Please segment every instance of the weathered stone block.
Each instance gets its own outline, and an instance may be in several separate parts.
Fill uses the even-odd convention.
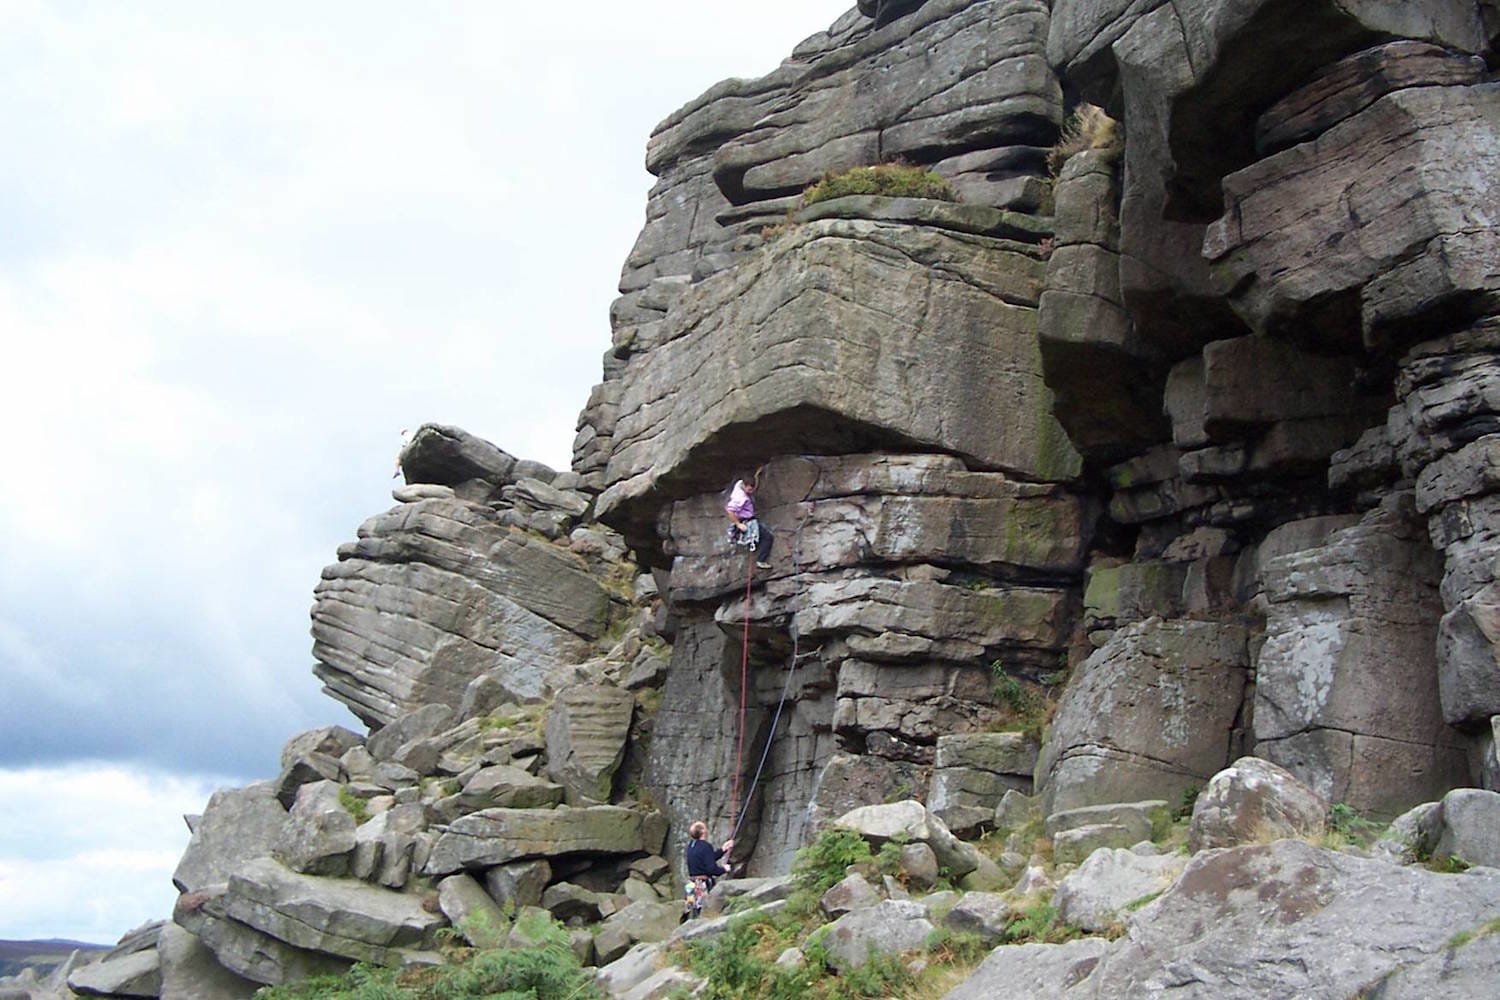
[[[579,685],[561,690],[550,708],[546,726],[549,777],[563,785],[573,803],[608,802],[615,774],[623,758],[634,710],[634,698],[629,691],[608,685]]]
[[[1087,805],[1158,798],[1176,802],[1188,787],[1199,786],[1228,763],[1228,736],[1241,709],[1248,665],[1245,631],[1238,626],[1208,622],[1172,621],[1152,618],[1122,630],[1087,660],[1062,694],[1038,765],[1048,814]]]

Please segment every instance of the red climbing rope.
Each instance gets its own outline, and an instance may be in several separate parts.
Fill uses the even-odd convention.
[[[744,735],[748,693],[747,688],[750,609],[750,602],[755,565],[755,559],[753,555],[748,561],[749,565],[746,584],[742,647],[742,657],[736,759],[729,824],[732,829],[737,829],[737,818],[740,805],[740,788],[742,772]]]

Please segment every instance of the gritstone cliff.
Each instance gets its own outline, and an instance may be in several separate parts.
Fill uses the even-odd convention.
[[[873,843],[902,842],[903,881],[928,888],[940,869],[971,893],[927,909],[888,884],[845,887],[828,940],[905,941],[935,920],[1000,941],[1016,900],[980,890],[1053,885],[1067,921],[1103,937],[994,950],[955,997],[1491,996],[1497,935],[1451,944],[1500,908],[1500,875],[1438,875],[1411,864],[1429,856],[1500,866],[1500,581],[1500,86],[1494,82],[1500,10],[1491,0],[865,0],[761,79],[725,81],[663,120],[649,140],[647,221],[623,268],[601,380],[580,416],[572,470],[555,473],[454,428],[425,425],[403,454],[407,483],[322,575],[312,616],[317,675],[372,731],[318,730],[290,742],[277,780],[215,796],[177,873],[183,899],[152,953],[127,943],[99,968],[139,977],[95,995],[229,996],[355,962],[431,963],[439,927],[509,903],[600,928],[575,948],[598,965],[674,933],[679,845],[690,819],[741,827],[735,854],[749,876],[780,876],[817,831],[841,817]],[[854,194],[808,205],[803,190],[829,174],[899,160],[945,177],[956,201]],[[770,569],[753,571],[723,540],[723,489],[762,464],[761,515],[779,536]],[[1317,836],[1330,811],[1398,823],[1376,849],[1344,854],[1281,837]],[[1138,850],[1195,799],[1189,861]],[[230,984],[183,993],[185,953]],[[641,987],[650,965],[601,976],[613,996]],[[993,859],[964,841],[988,830],[1005,848]],[[1039,832],[1057,869],[1031,853]]]

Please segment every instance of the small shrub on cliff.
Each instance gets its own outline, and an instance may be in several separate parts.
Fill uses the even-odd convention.
[[[370,819],[368,802],[358,796],[346,785],[340,785],[338,792],[338,800],[340,804],[353,818],[357,824],[362,824]]]
[[[924,198],[946,201],[956,201],[955,196],[947,180],[930,170],[898,163],[890,163],[866,167],[858,167],[843,172],[826,174],[816,183],[805,190],[801,203],[808,205],[850,195],[874,195],[891,197]]]
[[[1386,824],[1363,817],[1345,803],[1336,803],[1331,808],[1329,818],[1330,839],[1336,839],[1340,842],[1335,846],[1353,845],[1363,848],[1369,847],[1386,829]]]
[[[1098,151],[1108,160],[1113,161],[1123,150],[1123,138],[1118,127],[1118,123],[1097,106],[1090,104],[1081,104],[1065,122],[1058,140],[1048,153],[1048,165],[1051,175],[1055,178],[1067,160],[1078,153],[1091,149]]]
[[[844,878],[848,866],[864,862],[872,862],[874,857],[868,845],[857,831],[845,828],[833,827],[826,830],[811,844],[796,851],[792,871],[800,887],[817,894],[825,892]]]
[[[1004,715],[993,728],[999,732],[1020,732],[1039,742],[1055,708],[1055,702],[1042,690],[1007,673],[1004,664],[997,660],[992,663],[991,670],[995,680],[993,694],[1004,710]]]

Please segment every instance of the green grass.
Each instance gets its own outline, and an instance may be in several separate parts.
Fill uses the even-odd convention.
[[[357,825],[361,825],[371,818],[368,803],[365,799],[359,797],[346,785],[341,785],[338,790],[338,800],[340,804],[354,819]]]
[[[345,976],[323,976],[259,990],[255,1000],[604,1000],[589,972],[583,969],[569,944],[567,931],[544,915],[534,913],[518,922],[521,932],[536,943],[531,947],[448,952],[455,960],[449,965],[401,971],[357,965]]]
[[[1018,944],[1023,943],[1062,943],[1081,936],[1081,930],[1063,922],[1050,894],[1039,898],[1020,911],[1020,915],[1005,928],[1006,943]]]
[[[826,174],[803,192],[802,204],[807,205],[851,195],[871,195],[892,197],[923,198],[947,201],[956,201],[948,181],[930,170],[898,163],[889,163],[872,166],[858,167],[843,172]]]
[[[1337,803],[1330,809],[1329,830],[1345,843],[1363,848],[1369,848],[1387,828],[1386,824],[1363,817],[1345,803]]]
[[[1493,935],[1500,934],[1500,917],[1495,917],[1476,928],[1455,934],[1445,945],[1446,948],[1455,950],[1464,946],[1475,940]]]
[[[1002,661],[997,660],[991,663],[991,672],[995,680],[993,694],[1004,711],[1003,717],[990,728],[997,732],[1019,732],[1040,743],[1043,739],[1045,728],[1057,703],[1044,691],[1008,673]]]

